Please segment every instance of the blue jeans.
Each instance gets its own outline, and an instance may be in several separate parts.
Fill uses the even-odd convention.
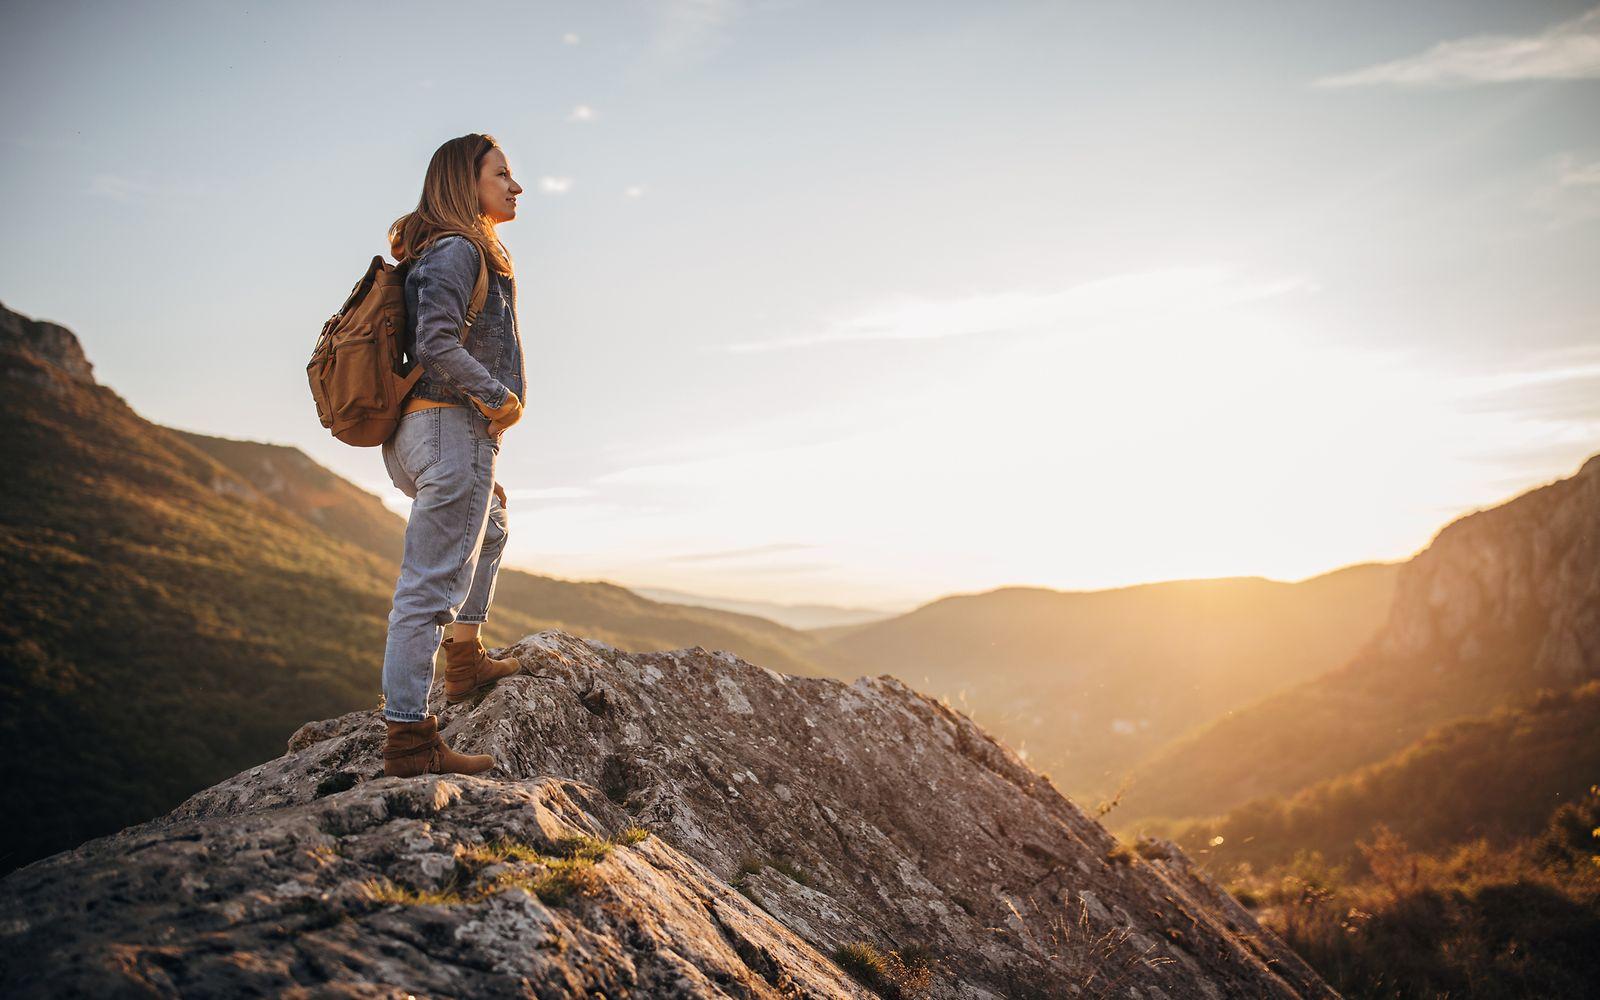
[[[488,420],[473,407],[432,407],[403,415],[392,437],[382,445],[383,459],[394,485],[414,500],[406,528],[402,563],[389,620],[382,676],[385,718],[394,721],[421,721],[427,714],[427,700],[446,623],[486,621],[508,532],[506,512],[493,492],[499,444],[488,436]]]

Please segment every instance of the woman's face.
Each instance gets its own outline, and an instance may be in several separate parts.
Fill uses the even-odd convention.
[[[516,214],[515,197],[524,190],[512,177],[506,158],[500,148],[491,148],[484,160],[478,182],[478,190],[481,211],[497,224],[513,220]]]

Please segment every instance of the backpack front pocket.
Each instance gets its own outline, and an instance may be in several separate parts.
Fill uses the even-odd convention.
[[[374,335],[347,338],[335,344],[326,382],[330,399],[338,401],[337,417],[348,419],[383,408],[386,402],[384,389],[387,384],[384,359],[380,339]]]

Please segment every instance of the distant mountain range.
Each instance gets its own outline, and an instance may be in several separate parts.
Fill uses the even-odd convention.
[[[1127,769],[1171,740],[1251,702],[1342,665],[1373,634],[1388,609],[1397,570],[1392,564],[1358,565],[1295,584],[1252,578],[1180,581],[1089,592],[1014,587],[941,599],[907,614],[840,634],[831,645],[844,657],[893,673],[935,697],[943,696],[1016,746],[1075,798],[1112,794]]]

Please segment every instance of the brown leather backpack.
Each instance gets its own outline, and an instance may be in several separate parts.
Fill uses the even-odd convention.
[[[339,440],[356,447],[381,446],[392,434],[400,418],[404,400],[424,369],[412,358],[406,357],[404,342],[408,321],[404,285],[407,268],[391,264],[378,254],[339,310],[324,325],[306,370],[320,423]],[[478,275],[463,328],[462,343],[468,343],[474,323],[486,299],[488,287],[487,267],[480,253]]]

